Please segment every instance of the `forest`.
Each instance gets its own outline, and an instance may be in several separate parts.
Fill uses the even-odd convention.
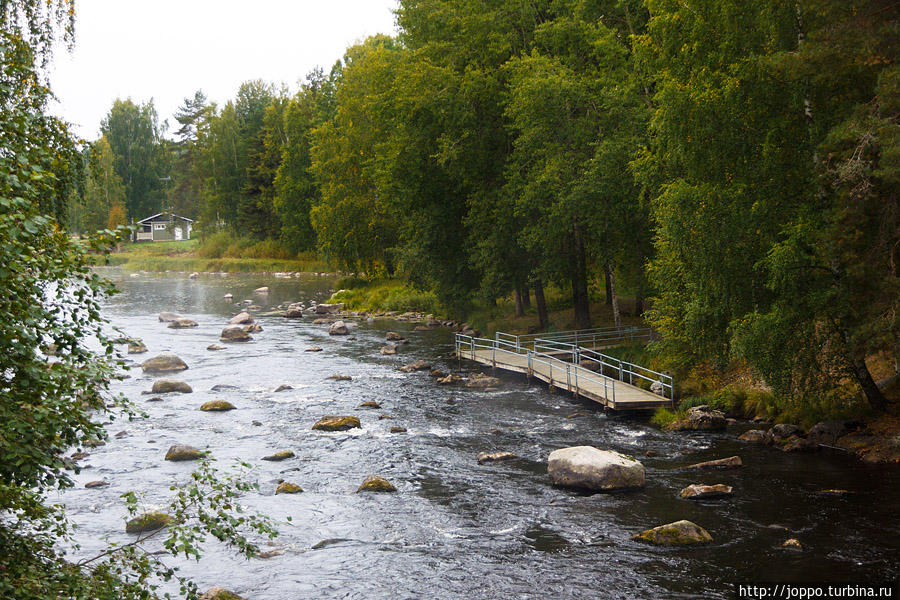
[[[655,351],[668,369],[745,367],[779,395],[799,400],[861,393],[876,412],[886,407],[866,360],[898,365],[900,358],[900,206],[898,202],[898,7],[887,0],[835,0],[740,2],[729,0],[537,0],[529,2],[402,0],[397,10],[398,35],[373,37],[352,46],[330,70],[310,72],[296,93],[262,80],[248,81],[221,107],[197,90],[174,115],[175,135],[169,139],[152,103],[117,99],[102,124],[102,137],[84,147],[80,165],[85,175],[66,216],[70,229],[85,231],[132,222],[166,209],[197,220],[207,254],[232,248],[259,255],[288,257],[309,251],[348,271],[400,280],[435,294],[450,315],[464,317],[474,303],[514,297],[520,311],[534,298],[541,325],[546,327],[545,286],[567,291],[577,328],[591,327],[590,298],[601,287],[618,320],[621,290],[627,290],[635,309],[660,335]]]

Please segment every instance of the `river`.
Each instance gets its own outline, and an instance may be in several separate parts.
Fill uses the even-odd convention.
[[[608,416],[589,403],[512,375],[501,375],[502,385],[496,392],[437,386],[427,372],[401,374],[399,366],[420,359],[456,372],[451,331],[412,332],[413,324],[385,320],[359,326],[353,339],[329,336],[325,326],[273,316],[256,318],[263,329],[252,341],[217,352],[207,351],[237,308],[222,296],[253,300],[265,310],[286,301],[325,300],[334,280],[312,275],[291,279],[247,275],[187,277],[179,274],[137,274],[108,270],[123,292],[106,302],[105,317],[148,346],[150,353],[131,357],[137,363],[166,350],[180,355],[191,368],[175,377],[189,383],[195,392],[148,403],[153,378],[136,369],[116,387],[150,416],[145,420],[111,422],[107,445],[90,450],[76,487],[59,495],[75,524],[83,556],[98,552],[108,539],[125,543],[123,492],[142,492],[146,507],[163,506],[172,493],[169,486],[187,481],[192,464],[164,462],[163,455],[173,443],[208,448],[223,470],[239,459],[250,463],[261,491],[243,496],[242,504],[279,520],[281,536],[261,549],[284,551],[270,558],[246,560],[210,543],[201,562],[167,558],[204,589],[218,584],[252,600],[317,598],[731,598],[735,581],[882,581],[898,579],[900,468],[867,465],[842,454],[791,454],[738,443],[731,434],[664,434],[636,416]],[[647,468],[647,487],[636,492],[589,495],[551,487],[545,469],[549,452],[572,445],[592,445],[636,456]],[[693,548],[658,548],[630,540],[640,530],[681,519],[692,520],[712,533],[715,543]],[[677,492],[691,483],[724,483],[735,487],[733,499],[713,502],[681,501]],[[691,474],[678,466],[736,454],[744,458],[744,469]],[[312,432],[311,425],[327,414],[359,416],[363,428],[339,433]],[[370,474],[382,475],[399,488],[395,494],[356,494],[355,489]],[[156,320],[160,311],[175,311],[200,323],[195,329],[172,330]],[[387,330],[399,331],[412,341],[395,356],[380,355]],[[481,451],[511,451],[522,459],[479,466],[475,457]],[[200,412],[199,405],[213,399],[226,399],[238,408],[226,413]],[[303,494],[273,495],[280,477],[301,485]],[[264,462],[262,456],[291,449],[297,457],[283,462]],[[789,536],[801,540],[803,553],[780,548]],[[852,491],[842,498],[817,493],[829,487]],[[108,487],[84,489],[84,482],[107,479]],[[382,404],[380,409],[357,408],[370,399]],[[335,373],[351,375],[352,381],[327,380]],[[268,285],[268,295],[253,294],[252,289]],[[235,386],[223,392],[210,391],[213,385]],[[309,346],[322,346],[322,353],[303,352]],[[392,426],[406,427],[407,433],[389,433]],[[479,370],[463,362],[462,371]],[[274,393],[281,384],[294,389]]]

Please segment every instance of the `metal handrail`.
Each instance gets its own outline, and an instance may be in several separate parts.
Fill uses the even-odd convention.
[[[660,385],[663,397],[674,400],[674,380],[671,375],[663,373],[583,347],[557,339],[533,338],[530,349],[522,345],[521,336],[498,332],[494,339],[478,338],[456,334],[457,356],[463,356],[462,350],[466,350],[474,360],[476,348],[490,349],[492,354],[492,362],[496,363],[497,351],[528,356],[528,367],[531,372],[535,363],[548,365],[549,375],[552,381],[554,368],[566,370],[567,385],[571,390],[571,377],[574,372],[576,392],[579,388],[579,377],[603,383],[605,392],[612,386],[613,398],[615,393],[614,379],[604,374],[604,367],[617,373],[618,380],[634,385],[635,378]],[[582,366],[585,361],[599,366],[598,373]],[[566,362],[553,355],[567,354],[570,360]]]

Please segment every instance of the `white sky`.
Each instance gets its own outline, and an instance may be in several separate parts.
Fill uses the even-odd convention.
[[[185,97],[192,97],[196,89],[203,89],[210,100],[221,104],[234,97],[241,82],[258,78],[278,84],[284,83],[296,92],[297,82],[318,65],[327,72],[348,46],[375,33],[395,34],[393,10],[398,0],[144,0],[76,0],[76,40],[73,52],[60,49],[55,53],[50,85],[60,102],[50,110],[75,125],[75,133],[90,141],[99,137],[99,125],[116,97],[133,99],[136,103],[153,99],[161,121],[168,119],[173,130],[173,114]]]

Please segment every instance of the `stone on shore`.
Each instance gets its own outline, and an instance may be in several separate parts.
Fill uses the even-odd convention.
[[[393,492],[397,491],[395,486],[382,477],[375,475],[369,475],[358,488],[357,493],[368,492]]]
[[[184,318],[179,318],[168,323],[168,328],[178,329],[185,328],[191,328],[198,327],[198,323],[190,319]]]
[[[199,600],[246,600],[246,599],[230,591],[220,587],[216,586],[211,588],[200,597]]]
[[[766,445],[772,443],[772,436],[766,431],[758,429],[753,429],[747,431],[740,435],[738,439],[749,443]]]
[[[126,533],[135,534],[154,531],[168,526],[173,523],[173,518],[169,515],[163,512],[153,511],[144,514],[130,520],[126,524]]]
[[[329,335],[335,336],[340,335],[349,335],[349,328],[345,322],[341,320],[335,322],[330,326],[328,331]]]
[[[254,323],[254,319],[252,315],[248,312],[244,311],[231,318],[227,323],[234,325],[244,325]]]
[[[188,369],[187,364],[179,357],[174,354],[168,353],[163,353],[142,363],[141,366],[144,372],[149,373],[153,373],[176,372]]]
[[[174,445],[170,447],[165,456],[165,460],[173,462],[191,461],[200,459],[202,455],[201,451],[193,446],[185,445]]]
[[[252,336],[239,325],[229,325],[224,328],[221,334],[220,339],[225,342],[247,342],[253,340]]]
[[[295,457],[294,452],[290,450],[283,450],[262,458],[262,460],[272,462],[277,462],[289,459]]]
[[[613,451],[600,449],[589,446],[577,446],[554,451],[550,454],[548,462],[548,473],[553,484],[558,486],[585,489],[595,491],[609,491],[639,488],[645,486],[645,474],[643,465],[635,459]]]
[[[224,400],[212,400],[202,404],[200,408],[201,411],[210,412],[222,412],[234,410],[237,408],[229,402]]]
[[[161,312],[158,317],[159,322],[171,322],[184,317],[176,313],[170,312]]]
[[[276,491],[276,495],[281,494],[294,494],[303,492],[302,488],[298,485],[293,483],[287,482],[283,482],[278,485]]]
[[[340,312],[344,307],[344,303],[340,303],[332,304],[322,303],[324,304],[317,304],[314,309],[315,314],[331,314]]]
[[[726,427],[726,420],[723,412],[714,409],[707,405],[700,405],[689,409],[683,419],[680,419],[668,425],[666,429],[673,431],[723,431]]]
[[[513,453],[503,451],[505,452],[498,452],[492,453],[482,452],[477,455],[477,462],[481,464],[517,459],[517,455]]]
[[[682,468],[689,469],[719,469],[738,468],[743,466],[742,460],[738,455],[730,457],[688,465]]]
[[[711,543],[713,540],[712,536],[703,528],[687,520],[683,520],[649,529],[635,535],[632,539],[651,543],[657,545],[678,546]]]
[[[696,484],[692,484],[683,489],[680,493],[680,498],[687,499],[697,500],[729,497],[733,495],[733,487],[722,484],[708,485]]]
[[[312,428],[313,430],[330,431],[343,431],[355,428],[361,428],[360,420],[354,416],[337,416],[329,415],[320,419]]]
[[[152,394],[173,393],[192,393],[193,391],[190,385],[183,381],[168,379],[161,379],[154,382],[151,391]]]

